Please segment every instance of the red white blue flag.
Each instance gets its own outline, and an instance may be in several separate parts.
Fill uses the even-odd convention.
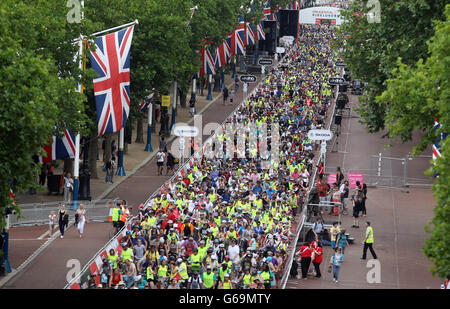
[[[241,23],[235,30],[231,40],[232,49],[234,54],[245,55],[245,27],[244,23]]]
[[[39,158],[41,163],[46,163],[50,162],[54,160],[68,158],[75,158],[75,138],[69,130],[65,130],[63,138],[61,139],[55,136],[52,136],[44,147],[44,149],[48,156],[42,156]]]
[[[253,25],[247,22],[246,24],[245,31],[245,44],[247,45],[251,45],[255,44],[256,40],[256,37]]]
[[[116,132],[125,127],[130,108],[130,51],[134,25],[114,33],[99,37],[95,39],[96,49],[90,56],[92,67],[97,74],[93,81],[97,112],[98,124],[98,135]]]
[[[139,109],[141,112],[145,112],[146,111],[153,100],[154,93],[153,95],[153,93],[149,95],[144,101],[140,103]]]
[[[228,50],[228,46],[224,41],[223,43],[219,45],[215,52],[215,68],[217,69],[224,66],[228,63],[230,56],[230,51]]]
[[[211,54],[208,48],[206,48],[206,43],[200,51],[200,57],[202,65],[200,72],[200,76],[202,76],[206,74],[210,74],[214,75],[215,73],[215,66],[214,59]]]
[[[257,36],[257,40],[264,40],[266,39],[265,35],[264,26],[264,22],[262,19],[259,24],[257,26],[257,30],[256,32]]]
[[[266,5],[263,9],[264,16],[265,20],[270,21],[272,20],[272,14],[271,9],[270,0],[268,0]]]
[[[437,158],[442,156],[441,151],[442,143],[444,139],[448,136],[448,132],[443,132],[439,134],[435,142],[432,146],[432,156],[434,162]],[[442,125],[436,119],[435,121],[434,128],[435,130],[439,130],[440,129]]]

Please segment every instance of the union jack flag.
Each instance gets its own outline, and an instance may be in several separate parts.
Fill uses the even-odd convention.
[[[141,112],[145,112],[147,110],[153,99],[153,95],[154,95],[153,93],[151,94],[141,103],[140,104],[139,109]]]
[[[69,130],[65,130],[63,138],[61,139],[55,136],[53,136],[48,139],[48,143],[44,147],[44,149],[47,154],[46,156],[40,156],[39,159],[40,163],[46,163],[50,162],[54,160],[68,158],[68,157],[73,158],[75,157],[75,138]]]
[[[432,147],[432,157],[434,162],[437,158],[442,156],[441,151],[441,145],[443,140],[446,139],[446,138],[448,134],[447,132],[444,132],[440,133]],[[434,128],[435,130],[439,130],[440,129],[442,125],[436,119],[435,121]]]
[[[93,80],[94,84],[94,91],[96,103],[98,122],[98,135],[100,136],[106,133],[111,133],[116,132],[125,127],[130,108],[130,52],[134,26],[131,26],[127,28],[95,39],[96,49],[90,56],[93,70],[94,69],[98,76]]]
[[[257,33],[256,31],[257,36],[257,40],[265,40],[264,22],[262,19],[259,24],[257,26]]]
[[[255,44],[256,38],[254,28],[252,24],[248,23],[246,23],[245,32],[245,44],[247,45],[251,45]]]
[[[230,53],[230,57],[231,57],[235,55],[234,48],[232,48],[232,34],[228,34],[226,39],[224,40],[224,44],[226,45],[228,50]]]
[[[228,62],[230,55],[230,51],[228,50],[228,46],[224,41],[223,43],[219,45],[215,52],[215,65],[216,69],[226,65]]]
[[[245,55],[245,26],[242,22],[235,30],[233,35],[232,36],[231,41],[232,49],[235,55],[236,54]]]
[[[263,12],[264,14],[265,20],[269,20],[268,21],[272,20],[272,15],[270,3],[270,0],[268,0],[266,5],[267,6],[263,8]]]
[[[208,48],[207,49],[205,44],[202,49],[200,51],[200,56],[202,64],[202,67],[200,71],[200,76],[202,76],[206,74],[210,74],[214,75],[215,73],[215,65],[214,60]]]

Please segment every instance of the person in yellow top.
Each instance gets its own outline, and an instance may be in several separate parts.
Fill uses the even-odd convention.
[[[366,258],[367,253],[367,249],[369,249],[374,259],[377,259],[377,256],[373,248],[374,238],[373,228],[372,228],[370,223],[368,220],[366,223],[366,231],[365,238],[363,242],[364,246],[363,251],[363,255],[361,259],[365,260]]]
[[[114,249],[110,249],[110,250],[107,256],[108,256],[108,260],[112,265],[111,264],[112,268],[113,269],[117,268],[117,264],[118,254],[116,254]]]
[[[225,275],[224,273],[224,279],[223,283],[222,280],[219,285],[219,289],[233,289],[233,285],[231,281],[230,280],[230,275],[226,273]]]

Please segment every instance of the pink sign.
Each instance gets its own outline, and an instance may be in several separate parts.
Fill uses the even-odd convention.
[[[333,187],[333,183],[337,182],[336,181],[336,173],[332,174],[329,174],[327,179],[327,183],[332,187]]]
[[[350,188],[356,188],[356,181],[358,181],[362,184],[361,185],[364,183],[363,178],[363,174],[361,173],[353,173],[349,172],[348,175],[349,182],[350,186]]]

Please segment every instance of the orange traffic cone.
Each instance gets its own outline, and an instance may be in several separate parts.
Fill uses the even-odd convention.
[[[111,202],[109,212],[108,222],[112,222],[113,207],[113,205]]]

